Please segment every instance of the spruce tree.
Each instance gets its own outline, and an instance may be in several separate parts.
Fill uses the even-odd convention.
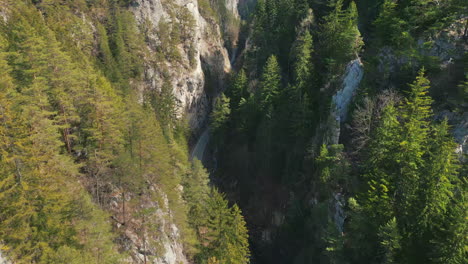
[[[409,24],[404,20],[400,18],[399,13],[400,12],[397,8],[398,2],[391,0],[385,0],[381,8],[380,14],[374,23],[376,28],[376,32],[379,36],[379,38],[383,43],[381,44],[388,45],[394,45],[397,47],[404,47],[411,43],[411,37],[407,29]]]
[[[229,224],[229,228],[225,235],[226,242],[227,244],[222,247],[226,249],[226,256],[220,260],[224,260],[223,263],[240,264],[249,263],[250,252],[249,248],[248,235],[247,231],[246,223],[242,215],[240,208],[236,204],[230,209]]]
[[[213,108],[213,112],[211,114],[211,128],[213,132],[218,139],[224,134],[227,128],[228,123],[231,112],[230,103],[230,98],[226,97],[223,92],[216,100]]]
[[[241,98],[245,98],[245,97],[248,93],[247,89],[248,81],[246,74],[244,70],[245,69],[241,69],[236,75],[230,89],[230,100],[231,98],[230,105],[232,110],[238,110],[240,101],[241,101]]]
[[[301,91],[300,94],[306,92],[310,93],[309,89],[311,88],[312,77],[313,71],[312,57],[313,49],[313,40],[311,35],[307,29],[306,29],[303,35],[299,36],[295,50],[294,78],[296,87]]]
[[[209,180],[208,173],[199,160],[195,159],[192,163],[192,167],[190,173],[186,177],[184,181],[184,199],[187,201],[189,210],[188,212],[189,214],[188,218],[191,225],[198,229],[202,226],[203,222],[203,218],[205,215],[204,208],[206,205],[209,193],[209,188],[208,184]]]
[[[395,157],[397,168],[396,172],[398,176],[395,180],[396,191],[395,196],[397,218],[404,232],[412,232],[412,224],[415,216],[414,211],[415,207],[418,203],[417,196],[420,178],[420,172],[424,167],[424,154],[427,150],[428,143],[429,123],[429,119],[431,115],[431,107],[432,99],[427,95],[429,87],[429,81],[424,76],[424,68],[419,73],[415,80],[410,86],[410,90],[400,109],[402,126],[398,147]]]
[[[263,70],[263,73],[261,79],[259,95],[260,101],[260,106],[263,111],[266,111],[276,103],[278,95],[279,95],[281,87],[281,76],[280,67],[277,60],[276,56],[272,55],[269,58]]]
[[[324,22],[321,26],[321,46],[330,72],[335,74],[347,62],[357,56],[363,44],[357,25],[357,21],[358,15],[356,5],[353,0],[347,9],[343,9],[343,0],[330,1],[330,6],[333,10],[324,18]]]

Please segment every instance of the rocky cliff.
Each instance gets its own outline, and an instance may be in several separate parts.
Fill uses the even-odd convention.
[[[188,118],[191,128],[197,132],[205,123],[210,109],[210,100],[223,88],[226,74],[231,70],[231,66],[228,53],[225,47],[220,27],[215,17],[203,16],[197,0],[177,0],[173,1],[159,0],[138,0],[130,7],[140,27],[144,32],[149,56],[145,60],[145,66],[144,81],[138,85],[142,95],[147,90],[160,90],[165,81],[170,82],[177,105],[177,114],[179,118],[184,117]],[[157,243],[147,243],[142,236],[138,234],[138,228],[142,224],[134,221],[126,224],[136,228],[127,228],[127,245],[133,262],[139,263],[144,259],[144,255],[159,256],[153,259],[153,263],[187,263],[183,246],[180,242],[179,228],[173,222],[173,215],[169,207],[167,197],[163,195],[159,202],[149,201],[143,206],[157,210],[153,221],[160,231],[158,237],[146,238]],[[226,0],[226,8],[234,17],[238,18],[237,6],[238,0]],[[124,201],[120,198],[113,202],[114,211],[118,212]],[[180,31],[180,36],[175,36],[176,31]]]
[[[416,71],[423,65],[429,64],[433,73],[431,77],[431,88],[430,93],[435,101],[434,107],[435,119],[441,120],[446,117],[453,128],[452,133],[458,145],[457,152],[467,154],[468,152],[468,116],[466,113],[468,106],[467,102],[463,100],[459,86],[465,75],[465,59],[468,49],[467,33],[466,28],[468,18],[464,17],[457,20],[443,29],[431,35],[424,35],[418,39],[414,54],[410,56],[389,47],[382,47],[377,57],[379,64],[377,68],[379,75],[383,76],[381,86],[382,89],[387,89],[396,86],[394,82],[399,79],[399,74],[402,68],[410,66]]]
[[[240,0],[225,0],[225,3],[227,10],[231,12],[234,16],[234,17],[239,18],[239,13],[238,9],[240,4]]]
[[[125,263],[143,263],[166,264],[180,264],[189,263],[185,254],[179,227],[175,224],[174,215],[171,209],[167,195],[156,185],[151,184],[148,187],[149,192],[144,197],[139,199],[137,194],[129,193],[122,195],[122,192],[116,189],[110,203],[110,207],[117,229],[123,229],[123,233],[119,238],[119,244],[128,256]],[[140,199],[144,202],[135,202]]]
[[[224,46],[219,26],[215,19],[206,19],[201,15],[197,0],[177,0],[173,1],[155,0],[138,0],[130,7],[144,33],[148,44],[149,56],[146,60],[144,83],[139,85],[141,91],[149,89],[161,89],[165,80],[170,82],[177,102],[179,117],[186,115],[192,128],[197,129],[203,125],[210,108],[210,98],[215,95],[224,84],[224,76],[231,68],[228,53]],[[234,7],[237,1],[228,1],[230,9]],[[181,34],[176,36],[177,31]]]
[[[10,264],[10,263],[7,258],[3,256],[1,252],[0,253],[0,264]]]

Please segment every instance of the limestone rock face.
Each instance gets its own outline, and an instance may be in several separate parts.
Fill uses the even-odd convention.
[[[209,99],[223,87],[225,74],[231,70],[228,53],[224,46],[219,27],[213,19],[206,19],[200,14],[197,0],[174,0],[170,1],[158,0],[136,0],[131,9],[135,16],[140,28],[144,28],[150,56],[145,58],[146,64],[144,83],[139,84],[139,88],[142,93],[148,89],[160,90],[165,80],[170,82],[177,104],[177,111],[178,117],[187,116],[192,128],[196,130],[202,126],[209,111]],[[168,45],[167,36],[161,32],[169,29],[172,33],[181,31],[179,40]],[[228,1],[231,7],[236,5],[237,0]],[[210,87],[209,91],[205,91],[205,87]],[[176,54],[175,58],[171,58],[172,54]]]
[[[144,35],[148,52],[144,59],[145,65],[143,82],[134,83],[142,99],[146,92],[153,90],[160,91],[163,85],[170,85],[177,104],[177,114],[179,118],[185,117],[189,119],[190,126],[195,131],[200,130],[206,121],[210,108],[210,100],[223,89],[225,76],[231,69],[228,53],[223,41],[219,26],[214,18],[201,16],[197,0],[135,0],[129,8],[134,15],[140,30]],[[134,211],[144,211],[151,212],[147,217],[130,217],[132,208],[127,208],[127,219],[122,219],[122,208],[128,207],[134,197],[129,192],[124,199],[121,195],[115,197],[111,203],[111,209],[115,218],[117,228],[122,230],[121,243],[130,256],[128,263],[140,263],[171,264],[188,263],[181,240],[181,236],[179,228],[175,223],[167,197],[157,186],[151,185],[152,191],[162,198],[157,201],[150,199],[139,205],[143,208],[133,208]],[[237,8],[238,0],[226,0],[228,10],[232,10],[234,16],[238,17]],[[147,231],[156,228],[158,232],[151,231]],[[156,232],[158,236],[150,236]]]
[[[359,86],[364,74],[364,69],[361,61],[358,57],[357,59],[350,61],[346,67],[346,70],[342,78],[341,87],[335,94],[332,99],[332,110],[329,118],[326,125],[329,133],[326,133],[328,140],[325,141],[331,144],[338,144],[341,131],[341,123],[345,121],[347,117],[348,113],[348,108]]]
[[[239,0],[225,0],[225,4],[227,9],[237,18],[241,17],[239,15],[238,8],[239,4]]]
[[[6,257],[2,255],[2,252],[0,252],[0,264],[11,264],[11,263]]]
[[[419,55],[433,57],[438,64],[440,71],[433,83],[431,79],[431,83],[433,89],[435,85],[439,89],[438,93],[447,93],[448,85],[455,85],[444,82],[451,79],[451,72],[455,68],[460,66],[454,63],[463,57],[468,49],[468,43],[466,40],[465,26],[467,22],[467,17],[458,20],[439,32],[430,36],[423,37],[418,40],[416,49]],[[462,159],[463,155],[468,153],[468,116],[466,112],[458,113],[452,112],[452,109],[447,109],[443,106],[435,110],[435,119],[440,120],[447,118],[452,128],[452,133],[458,145],[457,151]],[[390,47],[385,47],[380,50],[378,57],[380,63],[377,70],[383,75],[387,75],[389,80],[395,79],[391,75],[399,70],[404,65],[410,62],[411,58],[400,54]],[[467,109],[468,105],[465,101],[464,103],[455,103],[457,108]],[[421,67],[417,61],[412,61],[416,70]],[[393,86],[390,81],[383,84],[385,88]]]
[[[345,121],[348,113],[348,107],[363,77],[364,72],[362,63],[361,63],[360,59],[356,59],[348,63],[343,79],[342,87],[333,97],[333,101],[335,108],[336,118],[340,120],[341,122]]]
[[[157,185],[150,185],[149,190],[150,196],[142,198],[143,202],[139,204],[137,208],[132,208],[133,200],[137,198],[138,194],[128,193],[121,195],[120,191],[116,188],[113,193],[117,194],[111,198],[110,209],[113,213],[113,218],[116,223],[116,228],[121,230],[122,235],[119,237],[120,243],[129,257],[126,261],[128,263],[145,263],[146,258],[146,263],[161,264],[182,264],[189,263],[184,253],[184,248],[181,242],[181,236],[179,228],[174,223],[174,217],[169,205],[169,201],[167,196]],[[124,217],[122,208],[126,208]],[[138,214],[135,212],[146,212],[143,214]],[[160,199],[153,199],[157,197]]]
[[[468,43],[465,41],[464,30],[467,18],[463,18],[458,20],[443,30],[434,35],[429,37],[421,38],[417,41],[417,51],[422,55],[434,57],[439,59],[441,70],[452,64],[455,59],[461,58],[468,48]],[[403,65],[409,62],[412,59],[405,56],[399,55],[397,51],[389,47],[383,47],[380,51],[378,57],[380,64],[378,68],[379,72],[389,72],[390,74],[398,70]]]

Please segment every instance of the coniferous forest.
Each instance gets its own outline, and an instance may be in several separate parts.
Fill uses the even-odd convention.
[[[119,263],[212,264],[316,264],[468,264],[468,2],[464,0],[0,0],[0,264],[115,264]]]

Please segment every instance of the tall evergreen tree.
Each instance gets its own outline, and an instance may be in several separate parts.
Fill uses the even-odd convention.
[[[247,89],[248,81],[246,74],[244,70],[245,69],[241,69],[236,75],[230,89],[230,100],[231,98],[230,105],[232,110],[236,110],[239,108],[239,104],[241,100],[241,98],[245,98],[248,93]]]
[[[353,58],[356,57],[363,44],[359,30],[357,26],[357,22],[358,15],[356,5],[353,0],[347,9],[344,9],[343,5],[343,0],[330,1],[330,6],[333,10],[324,18],[324,22],[321,26],[321,47],[330,71],[335,72],[340,69],[341,66]]]
[[[275,104],[279,93],[281,88],[281,76],[280,67],[276,58],[277,57],[273,55],[269,57],[269,58],[264,68],[263,73],[261,79],[259,95],[260,99],[260,106],[262,110],[266,111]]]
[[[399,221],[404,232],[412,232],[412,223],[414,223],[414,207],[417,203],[417,194],[419,186],[420,172],[424,167],[424,161],[423,154],[427,151],[429,127],[429,118],[431,115],[431,107],[432,99],[427,95],[429,87],[429,81],[424,76],[424,70],[421,70],[415,80],[410,86],[410,90],[400,109],[401,114],[402,124],[399,145],[394,157],[397,163],[398,169],[396,172],[398,176],[395,180],[396,191],[395,198],[397,214]]]
[[[303,34],[304,35],[299,36],[295,50],[294,76],[295,84],[301,92],[301,94],[305,92],[312,92],[307,90],[309,90],[311,86],[313,70],[312,56],[313,50],[313,40],[311,35],[307,29]]]
[[[240,264],[248,263],[250,254],[248,246],[248,236],[243,217],[239,208],[235,205],[231,208],[228,207],[228,203],[224,196],[213,188],[210,193],[206,205],[205,218],[205,223],[200,230],[200,238],[203,246],[199,255],[199,259],[201,263],[209,263],[215,258],[219,263]]]

